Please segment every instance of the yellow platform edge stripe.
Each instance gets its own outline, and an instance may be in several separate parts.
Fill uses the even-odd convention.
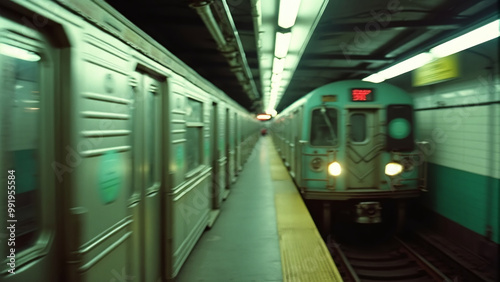
[[[283,277],[283,281],[343,281],[334,262],[311,217],[296,187],[270,139],[266,138],[266,145],[269,151],[271,170],[271,175],[274,192],[277,223],[279,238]]]

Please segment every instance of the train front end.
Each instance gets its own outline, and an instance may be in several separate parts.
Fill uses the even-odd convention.
[[[342,81],[323,86],[313,91],[303,106],[303,120],[301,136],[298,146],[298,152],[302,170],[296,178],[301,191],[306,199],[326,200],[347,203],[355,210],[355,220],[360,223],[377,223],[381,221],[381,210],[386,203],[394,204],[399,209],[400,217],[404,214],[404,200],[419,196],[420,190],[425,189],[425,164],[419,149],[420,143],[415,142],[412,99],[405,91],[388,84],[376,84],[359,81]]]

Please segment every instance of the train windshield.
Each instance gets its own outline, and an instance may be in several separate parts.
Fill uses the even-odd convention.
[[[314,146],[333,146],[337,145],[338,136],[337,131],[338,117],[337,110],[332,108],[322,108],[313,110],[312,114],[311,123],[310,144]]]

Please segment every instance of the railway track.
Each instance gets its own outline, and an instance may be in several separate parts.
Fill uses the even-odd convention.
[[[498,271],[495,267],[494,258],[490,261],[485,260],[450,242],[430,232],[420,229],[421,230],[411,232],[411,241],[410,245],[418,249],[420,254],[426,257],[431,254],[429,261],[437,266],[444,265],[447,272],[443,272],[457,281],[481,281],[490,282],[499,281]]]
[[[368,247],[364,246],[363,247],[352,245],[343,245],[329,239],[328,245],[332,246],[331,250],[333,258],[338,265],[340,271],[345,281],[403,281],[407,282],[440,281],[459,281],[448,277],[402,240],[398,238],[395,238],[382,244]]]

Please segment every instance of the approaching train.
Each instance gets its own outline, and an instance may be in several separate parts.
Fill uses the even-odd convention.
[[[316,89],[287,108],[275,118],[272,130],[274,142],[305,199],[324,200],[325,221],[329,220],[331,209],[349,209],[355,216],[355,220],[360,223],[377,223],[381,221],[381,210],[385,204],[391,204],[398,209],[399,223],[404,219],[405,207],[405,199],[417,197],[421,189],[425,189],[425,163],[417,148],[425,144],[415,142],[412,103],[411,97],[404,91],[394,86],[383,83],[376,84],[357,80],[349,80],[331,83]]]
[[[259,137],[259,125],[254,117],[102,1],[37,1],[19,0],[0,2],[0,140],[1,156],[0,231],[0,281],[156,281],[173,279],[204,230],[216,217],[232,183]]]

